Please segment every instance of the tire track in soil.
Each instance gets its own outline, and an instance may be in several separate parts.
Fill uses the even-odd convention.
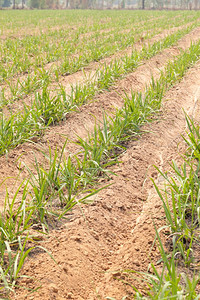
[[[6,182],[0,188],[0,195],[2,200],[0,202],[1,207],[3,208],[5,196],[5,185],[7,186],[11,196],[15,193],[15,185],[12,183],[16,180],[21,181],[28,176],[28,173],[24,167],[24,163],[29,166],[34,163],[34,153],[39,161],[43,161],[43,156],[38,149],[41,149],[47,153],[50,144],[53,150],[57,147],[61,148],[67,136],[71,142],[71,140],[76,140],[77,135],[81,136],[82,138],[87,136],[87,132],[93,129],[95,120],[94,115],[98,122],[102,120],[102,112],[105,111],[111,113],[117,108],[122,107],[124,102],[121,96],[125,93],[130,94],[131,90],[136,91],[143,91],[150,82],[153,74],[155,79],[159,78],[160,72],[170,59],[174,59],[180,52],[180,49],[187,49],[190,45],[191,41],[196,42],[200,36],[200,27],[198,27],[181,39],[176,46],[166,49],[161,53],[148,60],[142,65],[137,68],[134,72],[129,74],[121,80],[117,81],[111,91],[102,93],[92,102],[80,107],[79,111],[71,114],[67,120],[46,130],[45,135],[40,139],[34,139],[31,143],[29,142],[19,145],[5,156],[0,157],[1,175],[1,181],[7,178]],[[67,151],[74,153],[78,148],[72,143],[67,143]]]
[[[27,275],[37,278],[43,285],[41,289],[26,299],[80,299],[84,300],[103,299],[107,296],[120,299],[125,295],[130,293],[130,288],[123,286],[120,282],[113,279],[113,272],[116,277],[121,269],[132,269],[138,271],[146,271],[149,263],[148,254],[153,242],[155,235],[152,222],[152,217],[158,228],[163,224],[162,205],[153,188],[150,177],[154,178],[159,184],[163,184],[153,166],[154,164],[166,171],[172,159],[180,161],[180,157],[177,151],[177,147],[179,143],[179,150],[182,154],[185,149],[181,136],[185,132],[186,124],[183,109],[191,116],[199,117],[200,85],[200,62],[189,70],[181,82],[175,86],[166,94],[159,120],[144,128],[151,131],[142,136],[138,141],[131,142],[125,154],[120,157],[122,164],[113,168],[118,175],[111,180],[114,185],[96,195],[93,205],[82,206],[83,216],[77,206],[74,210],[72,218],[58,230],[54,230],[43,246],[50,250],[58,263],[58,267],[45,253],[36,255],[26,262],[23,271]],[[36,284],[30,279],[18,282],[33,288]],[[155,261],[158,257],[158,253],[154,247],[150,258]],[[24,291],[18,290],[15,299],[23,299]]]

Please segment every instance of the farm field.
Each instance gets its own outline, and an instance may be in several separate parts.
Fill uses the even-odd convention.
[[[104,299],[118,300],[127,299],[195,299],[200,293],[199,276],[199,224],[200,220],[199,199],[200,137],[199,124],[200,76],[200,11],[91,11],[87,10],[37,11],[1,11],[0,13],[0,174],[0,204],[1,214],[0,221],[1,237],[0,241],[1,261],[0,269],[1,289],[1,299],[75,299],[81,300]]]

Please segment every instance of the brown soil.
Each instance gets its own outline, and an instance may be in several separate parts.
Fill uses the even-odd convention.
[[[177,148],[183,154],[185,146],[180,135],[185,133],[186,124],[182,108],[192,117],[197,119],[199,114],[200,87],[200,62],[188,71],[183,80],[167,93],[163,102],[163,106],[159,116],[155,116],[154,122],[142,128],[146,131],[138,140],[129,142],[127,151],[118,159],[123,162],[111,169],[118,175],[111,177],[112,186],[103,190],[91,199],[93,204],[77,206],[68,216],[68,220],[56,229],[51,231],[47,239],[40,244],[50,251],[55,259],[57,264],[45,253],[35,251],[26,262],[21,273],[32,277],[19,280],[18,285],[28,288],[34,288],[43,285],[38,291],[28,296],[28,300],[35,299],[70,299],[79,300],[106,299],[107,296],[114,297],[119,300],[127,294],[130,300],[133,290],[114,278],[123,278],[120,270],[129,269],[140,271],[146,271],[151,258],[154,262],[158,257],[158,253],[155,247],[152,247],[155,236],[152,220],[159,227],[164,224],[161,202],[155,192],[150,178],[154,179],[158,185],[162,185],[163,181],[154,168],[154,164],[163,170],[167,170],[172,159],[181,160]],[[41,140],[34,144],[26,143],[9,152],[8,156],[0,157],[1,173],[3,178],[11,176],[16,177],[21,169],[20,179],[27,177],[22,162],[30,164],[33,162],[33,150],[37,153],[38,158],[42,159],[38,147],[47,150],[49,141],[52,148],[61,147],[64,139],[62,135],[69,136],[71,140],[78,134],[84,137],[87,130],[93,129],[94,119],[93,114],[99,120],[102,114],[102,110],[110,110],[123,105],[123,99],[119,96],[124,90],[129,93],[131,89],[136,90],[144,90],[145,85],[150,82],[152,73],[155,78],[159,76],[160,71],[169,59],[173,59],[180,52],[179,48],[185,49],[189,47],[191,38],[194,42],[200,38],[200,27],[181,40],[178,46],[167,49],[146,62],[134,72],[118,82],[111,92],[106,92],[99,96],[96,102],[88,104],[81,108],[79,113],[72,114],[66,122],[50,129]],[[24,299],[28,292],[23,289],[17,289],[11,299]],[[13,179],[7,180],[8,189],[12,191]],[[1,198],[4,199],[5,189],[3,184],[0,189]],[[74,147],[69,143],[69,151],[75,151]],[[136,280],[135,285],[140,288]],[[100,185],[107,184],[102,181]],[[23,156],[18,160],[19,155]]]

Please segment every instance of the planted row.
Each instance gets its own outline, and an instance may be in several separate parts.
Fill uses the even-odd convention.
[[[137,274],[148,287],[146,293],[149,299],[199,299],[199,292],[198,288],[200,280],[199,267],[199,256],[198,247],[200,240],[199,236],[200,216],[200,181],[199,177],[200,163],[200,127],[191,119],[186,114],[186,120],[189,131],[184,139],[188,146],[187,153],[183,156],[184,162],[180,167],[173,161],[169,172],[164,173],[157,169],[165,180],[166,185],[164,190],[161,189],[153,182],[157,192],[163,204],[167,225],[159,229],[155,228],[159,251],[161,255],[159,266],[162,262],[162,268],[159,267],[159,271],[155,264],[151,263],[151,272],[143,273],[131,271],[127,271],[128,276],[132,278]],[[164,228],[167,234],[167,238],[169,247],[164,246],[161,237]],[[134,287],[136,299],[146,299],[139,290]]]
[[[39,61],[40,68],[36,67],[34,71],[29,73],[21,78],[22,79],[7,80],[5,76],[3,76],[7,73],[2,70],[1,71],[2,76],[5,77],[4,80],[7,83],[6,86],[1,88],[1,102],[6,103],[10,100],[14,100],[35,91],[36,90],[45,86],[49,83],[55,80],[59,82],[59,76],[62,74],[68,74],[73,73],[77,71],[82,67],[86,65],[92,61],[101,59],[104,55],[103,53],[105,52],[107,57],[110,54],[115,52],[115,46],[113,46],[113,42],[111,42],[112,46],[111,48],[109,44],[107,48],[106,46],[105,40],[101,37],[103,44],[101,45],[97,42],[98,51],[94,46],[94,44],[92,41],[92,47],[86,51],[88,55],[81,54],[77,56],[77,48],[76,51],[76,55],[71,57],[70,56],[68,50],[64,55],[64,60],[62,63],[61,61],[52,68],[46,70],[41,66],[44,66]],[[134,42],[138,38],[139,32],[135,35],[131,32],[131,40],[126,36],[129,44]],[[157,31],[162,29],[159,27],[151,33],[147,33],[146,37],[150,37],[156,34]],[[77,43],[76,41],[77,37],[75,37],[75,42],[66,43],[67,47],[73,47]],[[17,72],[17,69],[12,67],[9,61],[8,65],[12,71]],[[62,49],[56,45],[56,52],[58,56],[59,54],[57,49]],[[120,36],[120,42],[123,43],[121,33]],[[19,61],[14,64],[20,67]],[[49,50],[44,52],[51,55]],[[193,24],[191,28],[197,26],[197,24]],[[114,43],[118,50],[120,50],[116,43]],[[27,57],[29,64],[31,63],[30,59]],[[125,47],[129,46],[125,41]],[[45,56],[42,52],[42,60]],[[16,54],[14,59],[18,59]],[[23,60],[25,60],[25,56],[23,54]],[[35,41],[30,44],[34,44],[35,46]],[[141,31],[141,27],[137,30]],[[35,65],[34,60],[32,63]],[[82,45],[80,45],[80,46],[82,50]],[[84,45],[86,43],[83,41]],[[3,64],[1,67],[3,68]],[[48,42],[49,45],[49,39]],[[21,56],[21,50],[20,53]]]
[[[35,98],[32,102],[31,106],[24,105],[24,113],[11,114],[9,118],[5,117],[3,113],[0,122],[0,153],[1,155],[5,153],[11,148],[35,136],[41,135],[48,126],[66,118],[70,111],[75,109],[89,100],[98,92],[109,87],[115,80],[136,68],[143,59],[151,57],[163,49],[172,45],[192,28],[192,25],[191,28],[187,28],[179,31],[167,37],[163,41],[155,42],[153,45],[142,48],[141,52],[134,51],[130,56],[126,55],[119,60],[114,60],[109,66],[105,65],[104,67],[97,70],[93,80],[88,81],[85,85],[82,86],[78,84],[72,87],[70,96],[66,94],[64,87],[61,86],[56,95],[52,95],[45,86],[41,93],[36,93]],[[169,72],[170,81],[172,80],[170,76],[173,68],[173,63],[168,66],[167,72]],[[44,85],[48,83],[48,78],[44,72]],[[175,78],[172,79],[176,81],[176,73],[174,73]]]
[[[2,283],[7,290],[11,289],[18,279],[24,260],[32,248],[27,248],[30,240],[34,241],[36,237],[29,235],[29,230],[33,229],[33,225],[38,229],[41,225],[44,232],[57,218],[62,218],[66,213],[70,209],[76,204],[82,202],[87,198],[98,191],[90,187],[98,181],[99,176],[109,175],[110,169],[107,167],[117,163],[117,156],[126,149],[126,143],[131,138],[136,138],[140,131],[141,126],[146,122],[151,121],[152,115],[159,110],[162,98],[164,94],[176,81],[180,80],[184,73],[200,56],[199,43],[191,46],[189,50],[180,55],[174,63],[169,63],[158,81],[152,80],[151,84],[144,94],[140,93],[132,93],[130,98],[127,94],[124,99],[125,100],[124,107],[116,111],[116,114],[112,117],[104,116],[102,124],[97,124],[94,129],[93,133],[88,135],[86,140],[79,138],[78,143],[80,151],[76,154],[70,155],[66,158],[64,154],[66,144],[64,144],[61,154],[56,151],[52,153],[51,148],[46,159],[46,164],[42,166],[36,159],[35,162],[35,172],[28,168],[30,176],[28,180],[22,183],[11,200],[7,193],[5,204],[5,209],[0,218],[1,240],[1,266],[0,270]],[[90,193],[80,199],[79,198],[80,193],[86,192],[89,187]],[[19,202],[20,195],[19,191],[23,186],[23,193]],[[17,202],[19,204],[16,209]]]
[[[0,79],[2,82],[6,79],[10,78],[21,73],[33,71],[38,68],[43,67],[47,64],[53,62],[58,61],[58,66],[57,63],[54,67],[58,73],[63,74],[72,73],[87,65],[92,61],[97,61],[116,52],[134,44],[138,40],[139,40],[144,31],[146,34],[146,38],[154,35],[173,23],[166,17],[161,23],[156,20],[146,21],[141,25],[135,25],[134,21],[131,27],[129,23],[127,29],[124,24],[123,31],[122,31],[121,24],[113,23],[113,29],[109,32],[99,32],[104,29],[99,25],[95,33],[90,33],[87,26],[83,26],[77,30],[63,29],[61,31],[55,30],[54,34],[51,32],[43,33],[39,35],[22,37],[24,38],[8,39],[0,45],[1,64],[0,69]],[[184,21],[180,20],[176,20],[176,26],[180,26]]]
[[[190,268],[190,267],[194,268],[196,263],[198,265],[196,254],[194,252],[194,248],[199,242],[200,209],[200,181],[199,177],[200,163],[200,132],[199,125],[195,125],[194,121],[186,115],[186,119],[189,130],[186,137],[184,139],[188,146],[187,154],[184,157],[184,162],[180,168],[173,160],[171,167],[171,171],[165,174],[159,171],[166,181],[167,185],[163,194],[156,185],[156,189],[163,203],[167,221],[172,239],[174,254],[178,261],[183,260],[186,267]]]
[[[183,157],[184,163],[179,167],[176,162],[172,161],[170,171],[163,173],[159,168],[155,167],[165,181],[165,185],[164,189],[158,187],[153,180],[155,188],[162,202],[166,220],[166,224],[159,229],[154,225],[157,243],[161,258],[155,263],[151,262],[147,272],[138,272],[131,270],[127,270],[123,272],[126,277],[126,283],[132,286],[135,299],[186,299],[191,300],[200,298],[199,289],[200,278],[199,269],[199,248],[200,236],[199,232],[200,222],[200,179],[199,175],[200,169],[200,125],[186,115],[185,114],[188,131],[183,138],[187,145],[187,150]],[[139,279],[145,291],[142,292],[134,286],[134,282]],[[110,300],[115,300],[114,298],[106,297]],[[185,62],[189,59],[184,57]],[[122,300],[127,298],[125,296]],[[166,242],[164,245],[163,240]]]

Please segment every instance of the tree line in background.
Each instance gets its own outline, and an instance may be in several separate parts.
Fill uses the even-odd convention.
[[[5,8],[22,9],[26,8],[39,9],[200,9],[200,0],[0,0],[0,7]]]

